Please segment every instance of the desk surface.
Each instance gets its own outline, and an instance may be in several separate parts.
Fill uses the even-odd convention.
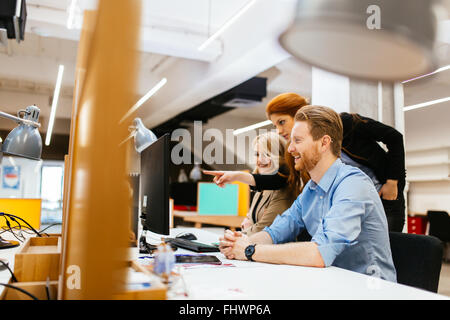
[[[227,299],[249,299],[253,300],[264,299],[272,300],[283,299],[287,300],[308,299],[434,299],[449,299],[448,297],[403,285],[383,280],[335,267],[321,268],[316,268],[270,264],[246,261],[228,260],[220,253],[213,253],[223,261],[224,266],[200,266],[183,268],[184,278],[189,295],[188,299],[222,300]],[[189,228],[176,228],[171,231],[171,236],[184,232],[190,232],[196,235],[199,241],[206,243],[217,242],[219,235],[201,229]],[[180,254],[186,253],[195,254],[194,252],[178,249],[175,253]],[[179,295],[173,297],[169,294],[169,298],[176,299],[186,299]]]
[[[196,228],[200,228],[202,224],[207,224],[228,227],[233,230],[240,227],[245,217],[241,216],[236,216],[214,215],[200,215],[196,212],[174,211],[174,217],[180,217],[184,219],[184,221],[196,223]]]

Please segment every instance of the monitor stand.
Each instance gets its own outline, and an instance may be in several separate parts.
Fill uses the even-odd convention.
[[[167,236],[150,232],[144,227],[144,228],[139,239],[139,253],[142,254],[152,254],[163,241],[164,243],[164,239],[169,237]],[[169,242],[165,242],[170,245],[173,251],[177,251],[177,247]],[[151,244],[147,242],[147,236],[149,236]]]
[[[158,246],[147,243],[146,236],[147,230],[143,229],[142,233],[139,240],[139,253],[142,254],[151,254],[158,248],[156,247]]]
[[[140,254],[152,254],[157,248],[164,240],[167,236],[151,232],[147,228],[145,223],[146,217],[146,213],[141,211],[140,220],[142,227],[142,231],[140,236],[138,245]],[[177,250],[177,247],[171,244],[173,251]],[[147,241],[147,234],[151,239],[149,244]]]

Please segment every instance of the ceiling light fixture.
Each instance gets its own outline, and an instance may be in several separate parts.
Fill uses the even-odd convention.
[[[260,122],[249,126],[234,130],[233,133],[235,136],[245,132],[272,124],[273,123],[269,120],[265,120],[267,121]]]
[[[49,146],[53,129],[55,119],[56,111],[58,103],[61,86],[63,74],[64,72],[64,65],[60,65],[59,68],[55,87],[52,104],[50,117],[48,127],[46,134],[46,138],[45,143],[46,146]]]
[[[255,0],[251,0],[231,18],[225,23],[210,37],[201,45],[198,48],[199,52],[203,50],[209,45],[217,38],[231,25],[243,14],[257,1]]]
[[[434,48],[437,25],[437,2],[428,0],[416,0],[412,6],[410,0],[357,0],[299,0],[294,23],[280,36],[280,43],[292,55],[309,64],[328,71],[357,78],[376,80],[401,81],[435,70],[437,58]]]
[[[438,69],[433,72],[420,76],[407,80],[406,80],[402,82],[403,84],[406,83],[411,82],[411,81],[423,78],[437,73],[450,69],[450,65],[449,65],[442,67]]]
[[[152,96],[159,90],[167,83],[167,78],[164,78],[161,80],[151,89],[140,99],[136,102],[136,104],[131,107],[129,111],[125,114],[119,122],[120,123],[121,123],[130,115],[134,112],[140,107]]]
[[[72,0],[69,7],[68,11],[67,28],[69,29],[73,29],[74,25],[74,23],[76,4],[77,0]]]
[[[442,103],[445,102],[450,101],[450,97],[445,97],[447,98],[438,99],[422,103],[408,106],[405,106],[403,110],[406,111],[414,110],[415,109],[422,108],[436,104]]]

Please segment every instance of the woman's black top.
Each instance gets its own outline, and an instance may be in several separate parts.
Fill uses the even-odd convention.
[[[366,166],[372,169],[380,182],[384,184],[387,179],[391,179],[401,181],[405,180],[406,173],[405,168],[405,156],[403,139],[403,135],[395,129],[382,123],[369,118],[357,115],[362,121],[357,119],[349,113],[342,113],[340,114],[343,125],[343,130],[344,134],[343,139],[342,148],[353,160]],[[381,142],[385,144],[388,150],[386,151],[376,142]]]
[[[287,182],[287,177],[283,177],[278,173],[270,175],[255,174],[252,174],[255,180],[255,186],[250,186],[251,190],[255,191],[272,190],[278,190],[286,186]]]

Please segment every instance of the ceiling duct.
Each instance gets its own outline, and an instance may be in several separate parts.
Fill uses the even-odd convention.
[[[218,96],[212,99],[211,103],[220,106],[237,108],[244,107],[252,107],[260,104],[262,100],[267,94],[267,78],[255,77],[241,84]]]

